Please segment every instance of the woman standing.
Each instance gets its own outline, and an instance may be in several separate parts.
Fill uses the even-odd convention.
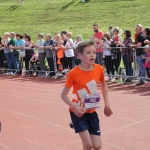
[[[83,41],[83,39],[81,35],[77,35],[74,43],[73,42],[74,53],[75,57],[74,61],[75,59],[75,64],[76,66],[80,64],[81,61],[80,60],[78,57],[78,52],[77,54],[76,47],[77,47],[79,43]]]
[[[29,62],[31,58],[34,54],[33,45],[33,43],[30,36],[28,35],[26,35],[25,38],[25,55],[26,53],[25,58],[25,64],[26,70],[29,70]]]
[[[119,44],[118,46],[118,42],[121,42],[122,44],[122,40],[120,36],[121,36],[122,32],[122,30],[117,27],[113,28],[113,36],[111,44],[110,43],[112,58],[112,75],[114,75],[114,71],[116,70],[116,71],[119,75],[120,71],[119,69],[121,60],[121,55],[120,48],[118,48]],[[113,81],[113,82],[119,79],[117,78],[111,80]],[[115,70],[114,69],[115,66]]]
[[[123,43],[119,42],[117,44],[123,47],[128,47],[126,48],[122,48],[122,56],[124,65],[126,72],[126,76],[133,76],[133,72],[132,65],[133,60],[132,49],[129,48],[129,44],[133,43],[132,42],[131,35],[131,31],[129,30],[125,30],[124,34],[124,38]]]
[[[62,73],[66,73],[73,68],[73,59],[74,55],[73,46],[73,41],[71,37],[72,37],[72,33],[70,32],[69,32],[66,34],[67,40],[65,47],[64,47],[66,59],[66,69],[65,67],[63,71],[62,72]]]

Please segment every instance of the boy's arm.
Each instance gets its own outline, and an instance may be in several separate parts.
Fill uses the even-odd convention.
[[[76,105],[78,104],[73,102],[69,99],[68,95],[70,88],[68,88],[65,86],[61,94],[61,97],[63,101],[73,109],[76,116],[80,117],[87,111],[85,110],[83,104],[82,106]]]
[[[108,95],[108,91],[106,82],[100,82],[101,89],[104,100],[105,107],[104,108],[104,114],[107,116],[111,116],[113,113],[110,107],[109,99]]]

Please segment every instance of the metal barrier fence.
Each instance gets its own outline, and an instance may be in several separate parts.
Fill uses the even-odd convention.
[[[31,48],[26,50],[24,51],[26,52],[10,52],[9,57],[6,53],[5,55],[3,50],[0,51],[0,73],[4,75],[10,75],[14,76],[18,74],[22,74],[23,77],[27,74],[31,76],[41,76],[46,78],[51,77],[55,78],[55,79],[59,77],[66,77],[65,75],[69,70],[70,69],[74,68],[76,65],[80,64],[80,60],[77,57],[76,51],[75,53],[75,57],[65,57],[59,58],[56,51],[52,49],[53,56],[49,58],[48,56],[47,58],[45,53],[41,54],[45,57],[43,61],[45,66],[42,66],[39,61],[40,54],[34,54],[33,56],[33,50],[35,50]],[[105,72],[105,76],[108,76],[108,81],[114,81],[123,83],[121,84],[130,83],[136,85],[141,82],[144,82],[150,80],[150,68],[145,66],[144,64],[146,63],[145,57],[147,57],[143,52],[143,55],[137,56],[137,52],[135,49],[131,49],[127,47],[103,47],[103,53],[100,54],[102,55],[98,55],[97,59],[100,59],[101,65],[103,65]],[[144,49],[146,47],[140,47],[140,49]],[[14,65],[14,61],[16,61],[16,66]]]

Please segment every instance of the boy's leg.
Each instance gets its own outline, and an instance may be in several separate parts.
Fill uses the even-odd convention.
[[[86,130],[79,133],[79,134],[82,141],[83,146],[83,150],[92,150],[92,146],[93,148],[91,138],[89,133],[88,130]]]
[[[91,137],[91,139],[93,147],[94,150],[100,150],[101,148],[101,136],[95,135],[90,135]]]

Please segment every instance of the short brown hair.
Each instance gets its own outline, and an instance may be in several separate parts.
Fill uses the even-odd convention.
[[[111,38],[110,34],[107,32],[104,34],[104,37],[108,38],[106,39],[108,40],[112,39]]]
[[[91,45],[95,46],[95,42],[92,40],[88,40],[86,41],[80,42],[76,48],[76,51],[81,54],[83,54],[85,48],[89,46],[93,46]]]

